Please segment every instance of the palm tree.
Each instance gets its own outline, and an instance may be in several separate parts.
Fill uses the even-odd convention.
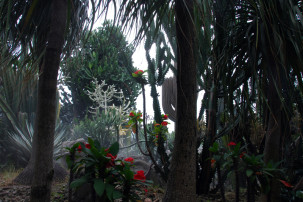
[[[177,39],[177,110],[176,131],[173,154],[171,164],[171,169],[167,185],[166,194],[164,198],[165,201],[196,201],[196,143],[197,139],[196,118],[197,85],[196,76],[196,44],[196,32],[194,18],[194,5],[193,1],[175,1],[175,8],[176,29]]]
[[[254,0],[244,1],[238,0],[233,2],[231,25],[228,29],[230,33],[226,36],[229,43],[225,43],[229,51],[224,56],[231,61],[231,65],[235,66],[242,71],[243,79],[238,79],[238,81],[257,81],[259,95],[262,95],[260,102],[264,103],[263,123],[266,130],[264,154],[264,159],[267,164],[271,160],[276,163],[281,160],[282,147],[281,140],[288,136],[289,121],[291,116],[291,107],[293,102],[290,96],[294,94],[293,90],[297,84],[302,90],[302,35],[302,1],[268,1]],[[271,192],[263,198],[266,201],[280,201],[279,193],[280,187],[277,181],[271,180]],[[296,85],[290,77],[293,73],[297,78],[297,83]],[[289,103],[285,103],[286,99]]]
[[[3,47],[16,57],[28,54],[33,55],[32,59],[39,62],[39,82],[37,108],[33,146],[33,150],[29,164],[24,171],[31,170],[34,166],[34,172],[31,196],[31,201],[50,201],[50,190],[53,173],[53,149],[54,135],[56,116],[56,101],[57,77],[63,46],[65,53],[69,53],[71,46],[78,38],[77,30],[85,28],[88,19],[87,15],[88,1],[60,1],[56,0],[44,2],[45,1],[12,1],[6,0],[1,5],[1,36],[5,42],[9,42]],[[69,22],[70,29],[66,29],[66,22]],[[67,17],[67,9],[71,11]],[[65,36],[70,39],[65,42]]]
[[[191,1],[181,1],[177,0],[173,2],[167,1],[122,1],[118,12],[118,16],[122,24],[127,24],[131,27],[139,21],[141,26],[138,31],[137,40],[141,39],[145,32],[155,20],[156,30],[161,29],[163,20],[167,19],[162,16],[169,14],[172,16],[168,19],[176,20],[177,39],[176,44],[178,44],[177,55],[178,66],[177,81],[177,124],[175,141],[170,173],[166,191],[165,201],[194,201],[196,192],[195,172],[196,154],[195,148],[196,142],[196,100],[197,90],[196,75],[195,42],[196,36],[194,22],[194,16],[193,11],[195,3]]]

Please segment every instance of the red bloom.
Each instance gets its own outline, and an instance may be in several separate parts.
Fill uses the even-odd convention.
[[[143,70],[137,70],[137,71],[133,73],[135,74],[139,74],[139,73],[143,74],[144,73]]]
[[[168,122],[164,121],[160,124],[163,126],[167,126]]]
[[[132,117],[134,117],[135,116],[133,112],[130,112],[129,116]]]
[[[114,156],[110,153],[107,153],[106,157],[110,157],[113,162],[116,158],[117,156],[118,155]]]
[[[228,143],[228,146],[236,146],[236,143],[231,141],[231,142]]]
[[[118,155],[114,156],[110,153],[108,153],[107,152],[106,157],[110,157],[112,159],[107,163],[106,168],[107,168],[111,167],[115,165],[115,160],[117,156]],[[106,151],[110,150],[108,149],[104,150]]]
[[[140,180],[145,181],[146,179],[145,174],[144,176],[144,171],[142,170],[141,170],[137,171],[137,172],[134,176],[135,181],[136,180]]]
[[[215,159],[211,159],[211,166],[213,169],[216,161]]]
[[[156,138],[158,138],[158,135],[156,135]]]
[[[132,165],[134,161],[135,160],[131,157],[127,157],[129,158],[124,159],[124,161],[130,162]]]
[[[89,144],[85,144],[85,146],[87,149],[91,149],[91,145]]]
[[[109,168],[114,166],[114,164],[115,166],[114,161],[111,161],[106,164],[106,168]]]
[[[145,193],[149,192],[148,191],[148,189],[144,189]]]
[[[243,158],[243,157],[245,153],[246,152],[242,152],[239,156],[239,158]]]
[[[79,143],[78,149],[77,147],[79,154],[82,150],[82,148],[80,144]]]
[[[163,116],[164,121],[165,120],[168,119],[168,115],[166,114],[164,115]]]
[[[291,184],[283,180],[279,180],[283,185],[290,188],[293,187]]]

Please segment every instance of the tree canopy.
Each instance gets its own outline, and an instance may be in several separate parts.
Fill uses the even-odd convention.
[[[114,26],[108,21],[103,24],[103,26],[89,33],[87,33],[81,41],[77,49],[72,53],[71,57],[66,60],[62,66],[62,71],[64,74],[67,87],[70,89],[72,98],[74,114],[74,118],[83,118],[86,114],[89,108],[93,103],[89,98],[87,92],[88,90],[92,91],[96,86],[94,86],[92,81],[96,78],[98,82],[105,81],[107,85],[114,85],[118,91],[122,90],[125,100],[130,102],[130,107],[134,107],[136,98],[139,94],[139,86],[135,82],[131,76],[131,72],[135,71],[132,62],[132,56],[134,49],[132,45],[128,44],[125,37],[122,32],[120,27]],[[114,98],[113,103],[116,106],[121,105],[122,101]]]

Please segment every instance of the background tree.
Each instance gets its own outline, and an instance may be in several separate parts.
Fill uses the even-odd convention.
[[[62,68],[65,77],[65,84],[71,92],[74,118],[82,119],[88,111],[89,107],[94,105],[87,95],[88,90],[92,91],[95,87],[91,82],[95,78],[100,82],[105,81],[107,85],[115,85],[117,91],[122,90],[126,102],[130,102],[130,107],[134,106],[137,97],[139,93],[139,86],[134,81],[131,76],[131,72],[135,72],[132,62],[132,55],[135,49],[130,45],[128,44],[122,32],[120,27],[114,26],[108,21],[103,24],[103,26],[91,32],[84,36],[79,45],[79,50],[75,50],[70,58],[67,59]],[[116,106],[122,105],[122,101],[114,97],[113,104]]]

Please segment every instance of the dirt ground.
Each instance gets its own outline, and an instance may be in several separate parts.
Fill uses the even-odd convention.
[[[20,185],[12,183],[10,179],[8,180],[0,176],[0,202],[29,202],[30,194],[30,186]],[[68,193],[67,180],[63,182],[57,182],[53,184],[51,198],[52,202],[68,202]],[[143,192],[144,188],[142,188],[142,192],[138,193],[141,199],[136,202],[144,202],[144,200],[148,201],[157,202],[162,202],[162,198],[164,195],[164,190],[160,188],[156,187],[149,187],[147,193]],[[222,201],[219,193],[215,194],[206,196],[201,196],[197,197],[197,202],[218,202]],[[231,202],[235,201],[235,196],[233,192],[228,192],[225,194],[227,202]],[[244,193],[241,197],[241,201],[245,201],[245,196]]]

